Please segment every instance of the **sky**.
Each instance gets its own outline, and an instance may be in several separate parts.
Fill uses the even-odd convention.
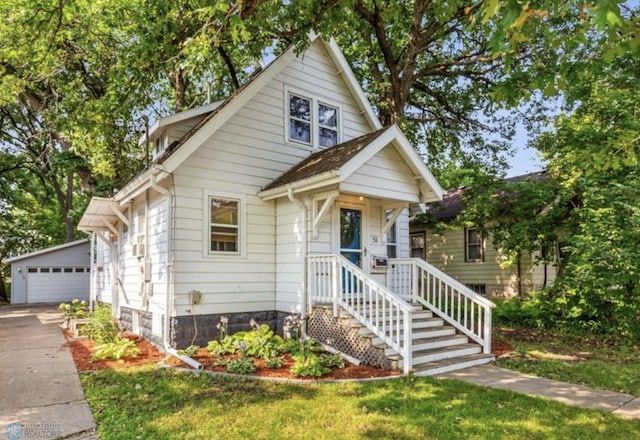
[[[513,144],[515,148],[515,155],[508,160],[510,166],[506,177],[511,177],[525,174],[542,170],[545,166],[538,156],[536,150],[527,146],[528,140],[529,140],[524,127],[520,126],[516,129],[516,134],[513,140]]]

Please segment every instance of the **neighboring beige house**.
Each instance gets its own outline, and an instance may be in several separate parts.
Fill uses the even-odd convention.
[[[415,219],[411,224],[410,232],[411,246],[411,256],[423,258],[429,263],[437,267],[478,293],[491,298],[500,297],[511,297],[552,285],[556,277],[557,269],[555,263],[547,264],[540,262],[539,254],[524,253],[517,262],[509,262],[502,252],[493,246],[491,236],[483,237],[477,229],[470,227],[444,228],[444,232],[429,230],[428,226]],[[464,188],[458,188],[447,192],[440,204],[430,205],[427,208],[437,220],[447,223],[454,221],[464,208],[463,199]],[[537,179],[544,175],[544,171],[510,178],[506,181],[513,183],[526,179]]]
[[[229,320],[229,330],[247,329],[251,318],[281,331],[284,319],[292,313],[303,316],[308,334],[372,365],[388,366],[397,360],[406,373],[432,374],[491,361],[491,303],[418,259],[409,258],[409,208],[441,199],[443,191],[414,148],[397,126],[382,127],[336,43],[313,38],[309,47],[299,55],[290,47],[228,99],[160,119],[150,130],[150,141],[156,146],[152,165],[110,198],[93,198],[79,223],[79,229],[92,234],[91,298],[112,304],[114,313],[127,328],[170,350],[192,344],[203,345],[217,337],[216,325],[224,314]],[[427,279],[434,286],[436,290],[425,289]]]

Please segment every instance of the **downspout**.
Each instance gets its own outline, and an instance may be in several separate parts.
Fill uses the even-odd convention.
[[[167,208],[168,212],[167,219],[167,237],[168,241],[167,250],[167,276],[165,298],[164,331],[163,329],[163,348],[167,354],[173,356],[197,370],[203,370],[203,365],[190,357],[180,354],[171,345],[170,339],[172,307],[174,294],[174,247],[174,213],[175,209],[174,204],[175,200],[173,183],[169,190],[157,184],[157,174],[153,174],[151,180],[151,188],[167,196]]]
[[[303,229],[302,233],[303,237],[302,249],[303,261],[302,284],[303,285],[302,306],[302,316],[305,327],[306,327],[306,318],[309,313],[308,309],[311,305],[309,300],[308,302],[307,271],[308,233],[308,209],[307,205],[295,197],[293,188],[289,187],[288,190],[288,199],[297,205],[302,209],[302,219]],[[306,335],[306,328],[302,329]]]
[[[96,264],[95,265],[96,259],[95,251],[96,241],[96,233],[95,231],[91,233],[90,250],[90,287],[89,310],[92,311],[94,310],[95,298],[95,292]]]

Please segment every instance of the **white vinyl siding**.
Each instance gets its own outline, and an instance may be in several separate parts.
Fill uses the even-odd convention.
[[[276,248],[276,219],[284,221],[276,213],[276,201],[264,202],[256,195],[261,189],[312,152],[312,146],[286,142],[286,91],[290,85],[303,96],[319,97],[329,104],[336,103],[341,106],[344,127],[342,136],[347,139],[365,134],[370,128],[327,55],[322,44],[318,41],[282,71],[208,139],[174,171],[175,204],[174,255],[175,262],[174,293],[177,314],[227,313],[276,309],[289,312],[299,304],[298,290],[301,279],[294,288],[286,278],[292,272],[288,266],[278,266],[278,280],[285,285],[285,290],[276,289],[276,263],[284,262],[281,250],[295,245],[284,242]],[[203,244],[203,233],[208,225],[207,199],[209,195],[233,196],[237,199],[244,198],[244,219],[246,227],[240,227],[240,233],[246,243],[246,251],[239,256],[228,255],[214,256],[205,251],[208,245]],[[190,305],[188,292],[192,290],[202,291],[202,302],[196,306]],[[301,273],[301,258],[294,262],[297,278]]]
[[[394,147],[386,147],[368,161],[340,185],[342,191],[367,195],[372,197],[385,198],[393,200],[405,200],[409,197],[415,203],[419,202],[419,193],[413,173]]]

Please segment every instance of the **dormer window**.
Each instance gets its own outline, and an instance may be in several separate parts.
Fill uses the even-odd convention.
[[[340,140],[340,118],[339,107],[313,98],[306,97],[299,93],[287,92],[288,106],[287,124],[288,130],[288,140],[291,142],[301,143],[318,148],[325,148],[334,146],[338,144]]]
[[[154,144],[154,148],[153,157],[156,158],[166,150],[167,146],[167,136],[163,134],[164,135],[161,135],[155,140]]]

